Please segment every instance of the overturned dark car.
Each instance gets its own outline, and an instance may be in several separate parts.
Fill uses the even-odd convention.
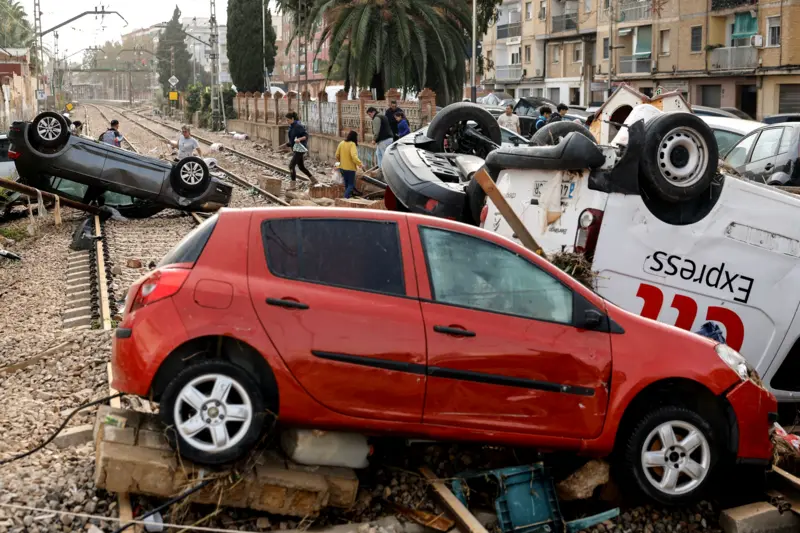
[[[131,218],[145,218],[167,208],[191,211],[212,212],[229,204],[232,187],[213,176],[205,161],[197,157],[187,157],[175,163],[145,156],[71,133],[66,119],[58,113],[45,112],[40,114],[31,122],[13,122],[9,132],[9,156],[14,162],[22,183],[81,202],[105,205],[117,209],[123,216]]]

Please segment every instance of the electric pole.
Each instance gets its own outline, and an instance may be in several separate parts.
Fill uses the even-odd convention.
[[[219,100],[221,94],[219,84],[219,52],[218,43],[219,39],[216,15],[216,5],[215,0],[210,0],[210,27],[211,31],[210,40],[211,50],[210,57],[212,65],[211,105],[212,111],[212,131],[218,131],[220,128],[220,121]]]
[[[43,86],[41,82],[44,71],[44,64],[43,43],[42,34],[41,15],[40,0],[34,0],[34,17],[35,31],[38,38],[39,71],[37,77],[37,100],[39,103],[39,112],[44,111],[44,106],[39,98]]]
[[[57,78],[58,72],[58,32],[54,32],[54,43],[53,66],[53,72],[51,82],[51,92],[53,93],[55,109],[59,109],[58,104],[58,88],[57,84],[58,82]]]
[[[266,4],[267,0],[262,0],[262,50],[263,62],[262,62],[264,74],[264,91],[271,94],[271,90],[269,76],[267,69],[266,46]]]

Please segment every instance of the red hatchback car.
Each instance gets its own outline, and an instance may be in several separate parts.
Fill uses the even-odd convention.
[[[161,413],[183,455],[201,464],[223,464],[247,454],[277,415],[282,425],[517,445],[606,457],[615,450],[630,483],[657,501],[673,504],[695,499],[719,469],[735,461],[767,464],[771,456],[769,431],[778,407],[773,396],[749,378],[745,359],[729,347],[617,308],[527,249],[488,231],[442,219],[385,211],[284,207],[222,211],[194,230],[163,259],[157,268],[130,288],[124,318],[116,331],[112,357],[115,389],[159,400]]]

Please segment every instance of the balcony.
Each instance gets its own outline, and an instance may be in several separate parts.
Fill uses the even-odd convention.
[[[620,56],[619,69],[620,74],[645,74],[651,72],[651,57],[631,56]]]
[[[758,2],[758,0],[712,0],[711,5],[711,10],[714,11],[724,10],[747,6],[756,5]]]
[[[499,82],[502,81],[518,81],[522,79],[523,73],[523,69],[521,64],[513,65],[495,66],[495,80]]]
[[[511,23],[497,26],[497,40],[521,36],[521,22],[513,22]]]
[[[570,13],[566,14],[552,16],[552,33],[556,33],[568,31],[573,31],[577,30],[578,17],[578,13]]]
[[[733,47],[717,48],[711,51],[710,60],[710,66],[711,70],[740,70],[755,69],[758,65],[758,49],[748,46],[743,47]]]
[[[617,23],[635,22],[641,20],[650,20],[652,17],[652,0],[645,1],[621,2],[618,7],[619,15]],[[609,9],[603,9],[600,13],[599,23],[609,22]]]

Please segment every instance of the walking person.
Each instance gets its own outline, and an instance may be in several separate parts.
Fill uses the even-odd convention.
[[[564,115],[568,112],[569,108],[566,104],[560,103],[557,107],[557,113],[552,114],[547,123],[549,124],[563,120]]]
[[[363,164],[358,155],[358,134],[354,131],[350,131],[345,140],[340,142],[337,148],[335,156],[336,160],[340,163],[339,169],[343,177],[345,185],[345,189],[344,198],[350,198],[355,188],[356,171],[359,167],[363,168]]]
[[[394,137],[389,121],[385,114],[379,114],[376,108],[371,107],[366,111],[372,121],[373,142],[376,144],[376,157],[378,166],[381,166],[382,161],[385,150],[392,144]]]
[[[402,113],[404,111],[400,108],[399,108],[396,101],[392,100],[388,108],[386,109],[385,114],[386,117],[389,122],[393,134],[393,138],[395,141],[401,136],[398,131],[398,124],[395,119],[395,116],[398,111]]]
[[[176,141],[168,140],[162,141],[173,147],[178,149],[177,159],[180,160],[194,155],[195,150],[200,157],[204,156],[197,140],[192,137],[189,125],[183,125],[181,129],[181,134]]]
[[[293,154],[289,166],[292,184],[293,188],[296,184],[297,175],[296,170],[298,168],[308,177],[313,185],[319,182],[306,168],[304,164],[304,158],[308,150],[307,144],[309,136],[305,127],[300,121],[296,112],[292,111],[284,115],[289,125],[288,137],[290,141],[284,145],[284,148],[292,150]]]
[[[113,146],[119,147],[121,146],[121,142],[124,138],[122,134],[119,131],[119,124],[118,120],[114,119],[110,122],[110,126],[98,139],[99,141]]]
[[[394,116],[394,121],[396,124],[397,130],[397,134],[396,139],[401,138],[411,133],[409,124],[402,110],[398,110]]]
[[[545,105],[540,107],[539,111],[540,115],[535,124],[535,131],[538,131],[542,127],[547,124],[548,120],[552,114],[552,110],[549,106]]]
[[[507,105],[504,114],[500,115],[497,120],[499,125],[504,128],[513,131],[518,134],[520,133],[520,124],[519,117],[513,113],[513,108],[511,105]]]

